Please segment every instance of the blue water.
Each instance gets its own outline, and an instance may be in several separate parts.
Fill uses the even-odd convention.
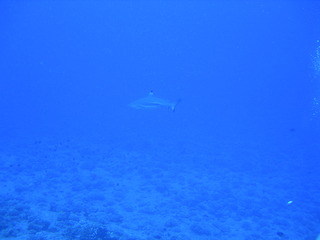
[[[320,1],[167,1],[0,1],[0,240],[7,240],[225,240],[315,240],[320,238],[320,43]],[[147,96],[151,90],[162,101],[156,103],[161,107],[136,109],[129,104]],[[174,112],[165,103],[174,103],[181,99]]]

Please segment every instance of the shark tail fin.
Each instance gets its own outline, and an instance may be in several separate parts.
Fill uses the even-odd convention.
[[[171,108],[172,112],[175,112],[176,107],[181,101],[181,99],[176,100],[178,101],[173,102],[173,105],[172,103]]]

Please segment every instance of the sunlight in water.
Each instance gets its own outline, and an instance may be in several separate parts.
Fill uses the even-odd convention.
[[[318,45],[316,49],[313,61],[313,63],[315,74],[315,95],[313,99],[313,110],[312,114],[313,118],[319,117],[320,115],[320,40],[317,40],[317,45]]]
[[[317,43],[318,45],[316,49],[315,55],[313,60],[314,70],[315,68],[315,72],[318,76],[320,73],[320,40],[317,40]]]
[[[313,102],[313,111],[312,116],[315,117],[319,117],[320,115],[320,101],[319,97],[317,98],[318,97],[314,97]]]

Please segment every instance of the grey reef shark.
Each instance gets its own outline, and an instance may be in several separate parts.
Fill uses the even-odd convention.
[[[182,100],[180,99],[176,100],[178,101],[173,101],[161,98],[156,97],[153,92],[154,91],[150,91],[148,95],[145,97],[134,101],[129,104],[130,107],[137,109],[150,109],[163,108],[167,108],[174,112],[178,103]]]

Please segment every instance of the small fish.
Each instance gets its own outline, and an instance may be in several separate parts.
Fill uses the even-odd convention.
[[[132,102],[132,103],[129,104],[130,107],[137,109],[152,109],[164,107],[171,109],[172,112],[174,112],[177,105],[181,100],[180,99],[176,101],[171,101],[169,100],[156,97],[154,95],[153,91],[150,91],[148,95],[148,96],[145,97]]]

